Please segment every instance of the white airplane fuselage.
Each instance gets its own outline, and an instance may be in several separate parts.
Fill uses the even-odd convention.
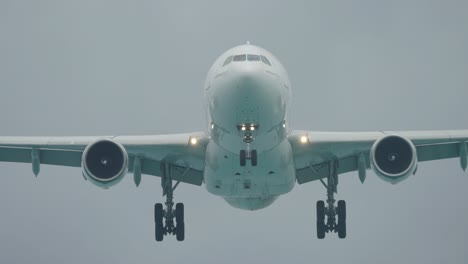
[[[279,61],[269,52],[259,47],[252,45],[241,45],[228,50],[217,59],[208,73],[204,89],[207,106],[208,124],[207,130],[211,139],[207,146],[205,163],[204,178],[206,188],[212,194],[223,197],[233,207],[249,210],[255,210],[263,208],[273,203],[278,196],[291,191],[295,183],[295,174],[293,157],[291,147],[287,137],[289,129],[287,119],[289,102],[291,95],[291,87],[287,73]],[[240,151],[257,150],[257,166],[252,165],[252,161],[247,161],[245,166],[240,165]],[[253,140],[248,147],[245,139],[246,133],[250,134]]]

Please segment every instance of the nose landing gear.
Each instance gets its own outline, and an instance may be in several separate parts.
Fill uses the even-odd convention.
[[[252,166],[257,166],[257,150],[251,150],[250,145],[253,142],[254,138],[252,134],[258,129],[258,125],[250,124],[244,124],[239,126],[238,127],[239,131],[244,134],[242,139],[243,141],[246,145],[246,149],[244,150],[240,150],[240,166],[244,167],[245,165],[246,167],[247,160],[250,160]]]
[[[240,166],[246,166],[247,160],[250,160],[252,166],[257,166],[257,150],[250,150],[250,146],[248,145],[251,143],[248,143],[246,149],[248,150],[241,150],[240,153]]]

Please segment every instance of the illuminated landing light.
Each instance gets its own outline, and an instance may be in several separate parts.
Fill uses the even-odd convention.
[[[303,145],[304,144],[308,142],[308,140],[307,136],[301,136],[300,141]]]
[[[286,126],[286,124],[284,122],[282,126],[283,126],[284,129]]]
[[[254,125],[253,127],[252,125],[250,128],[251,131],[254,131],[255,129]]]
[[[190,142],[192,145],[196,145],[198,141],[196,138],[192,138],[191,137]]]
[[[212,122],[211,126],[211,129],[214,129],[214,124]]]
[[[245,131],[246,129],[245,125],[244,127],[243,125],[241,128],[242,131]]]

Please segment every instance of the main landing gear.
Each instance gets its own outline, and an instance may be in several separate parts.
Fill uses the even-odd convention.
[[[162,163],[161,166],[161,171],[163,172],[163,176],[161,178],[161,185],[163,189],[163,196],[166,196],[166,200],[165,204],[166,208],[164,209],[162,203],[156,203],[154,208],[155,228],[155,237],[156,241],[162,241],[165,236],[170,234],[176,236],[177,241],[183,241],[185,238],[184,207],[184,203],[177,203],[174,210],[173,193],[179,183],[178,181],[173,187],[172,181],[171,170],[170,164]]]
[[[317,201],[317,237],[320,239],[324,239],[327,232],[338,232],[338,237],[342,239],[346,237],[346,204],[344,200],[337,201],[337,207],[335,204],[334,194],[337,193],[338,178],[337,169],[337,163],[333,161],[329,165],[330,170],[327,179],[327,184],[321,179],[322,183],[327,189],[327,200],[326,202],[328,206],[326,206],[324,201]]]
[[[253,142],[254,138],[252,134],[257,128],[258,130],[258,125],[250,124],[244,125],[246,124],[238,126],[239,131],[243,132],[244,134],[243,138],[242,139],[245,144],[246,142],[246,149],[244,150],[240,150],[240,166],[244,167],[245,165],[246,167],[247,160],[250,160],[252,166],[257,166],[257,150],[251,150],[250,145]]]

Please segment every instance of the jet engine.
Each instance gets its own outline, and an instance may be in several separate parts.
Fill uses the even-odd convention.
[[[371,166],[374,171],[382,180],[395,184],[408,178],[410,175],[415,173],[417,166],[417,153],[414,144],[409,140],[400,136],[394,135],[388,135],[376,141],[371,148],[370,156]]]
[[[124,147],[120,144],[108,139],[102,139],[88,145],[84,151],[82,157],[82,171],[85,178],[97,186],[104,188],[108,188],[120,182],[128,170],[128,155]]]

